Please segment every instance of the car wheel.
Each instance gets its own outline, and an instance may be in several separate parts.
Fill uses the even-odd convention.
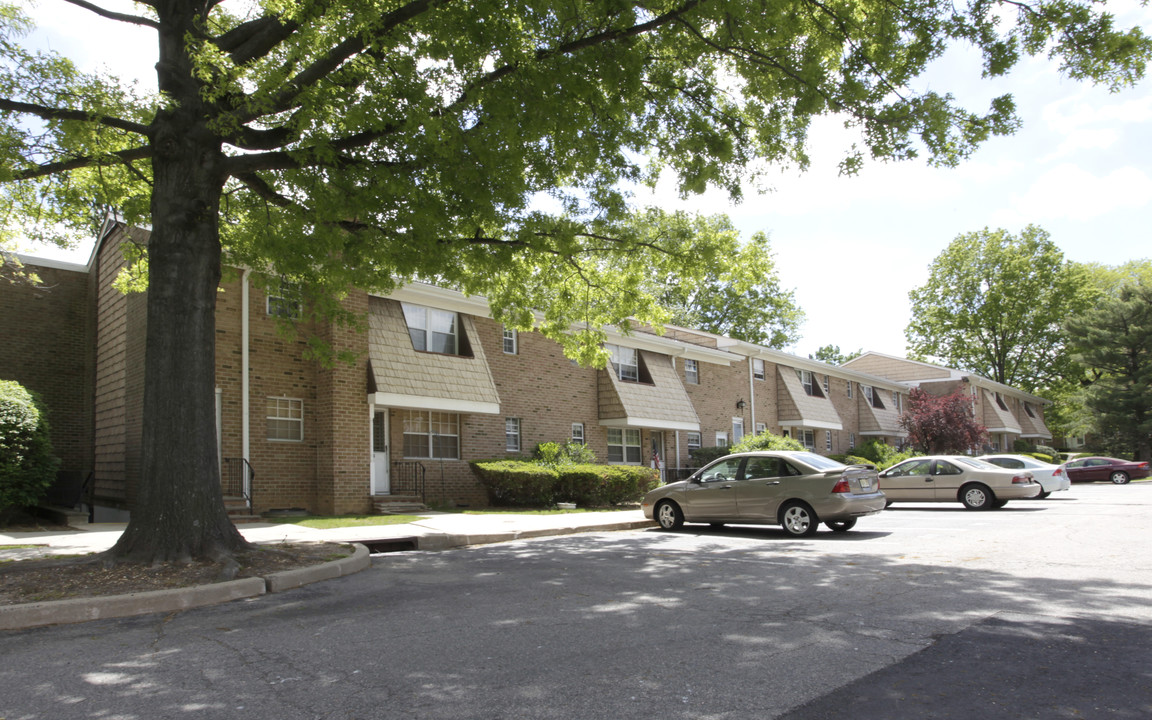
[[[1035,498],[1038,499],[1043,499],[1047,498],[1051,495],[1051,491],[1046,491],[1042,490]]]
[[[851,518],[846,520],[832,521],[825,521],[826,526],[834,532],[843,533],[849,531],[857,524],[857,518]]]
[[[995,497],[989,488],[979,483],[972,483],[961,488],[959,498],[967,510],[985,510],[990,508],[995,501]]]
[[[681,528],[684,522],[684,516],[677,504],[671,501],[664,501],[659,503],[655,510],[655,517],[661,528],[665,530],[675,530]]]
[[[1008,501],[1006,500],[997,500],[990,504],[993,509],[999,509],[1007,505]]]
[[[1123,471],[1115,471],[1110,476],[1111,482],[1119,485],[1129,483],[1129,477],[1127,473]]]
[[[786,533],[795,537],[807,537],[815,534],[818,528],[819,521],[814,512],[806,505],[800,502],[792,502],[785,505],[780,512],[779,520]]]
[[[710,527],[714,529],[721,529],[725,527],[725,523],[721,522],[712,522],[711,524],[710,522]]]

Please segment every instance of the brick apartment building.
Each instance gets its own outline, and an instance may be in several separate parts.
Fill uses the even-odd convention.
[[[374,503],[417,495],[430,504],[484,505],[486,496],[467,465],[468,460],[529,454],[538,443],[571,440],[587,444],[602,462],[654,465],[669,474],[694,465],[688,453],[696,447],[733,444],[746,434],[767,430],[792,436],[822,454],[845,453],[870,438],[900,443],[899,418],[912,385],[940,393],[962,382],[972,386],[978,413],[1003,448],[1017,438],[1048,439],[1042,415],[1044,400],[972,375],[870,352],[841,368],[750,343],[687,328],[669,327],[664,334],[609,332],[610,367],[600,370],[578,366],[564,356],[560,345],[535,333],[517,333],[492,320],[485,300],[435,286],[411,284],[383,297],[353,290],[345,308],[368,317],[367,333],[334,326],[307,328],[341,350],[351,350],[359,359],[327,368],[307,359],[304,339],[289,339],[278,329],[280,316],[297,314],[296,300],[263,293],[246,270],[226,274],[217,298],[216,389],[220,459],[226,495],[247,494],[253,513],[296,507],[316,513],[368,512]],[[0,377],[18,381],[40,394],[49,409],[55,446],[66,470],[94,472],[97,519],[122,519],[130,509],[139,475],[145,315],[144,295],[123,295],[110,286],[124,264],[120,245],[127,239],[146,240],[145,232],[108,222],[86,266],[20,257],[40,275],[41,284],[0,286]]]

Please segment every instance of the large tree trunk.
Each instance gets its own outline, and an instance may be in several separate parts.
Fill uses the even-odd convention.
[[[153,163],[152,232],[148,247],[149,267],[141,476],[128,528],[111,552],[112,557],[153,562],[201,558],[225,560],[246,544],[227,516],[222,497],[217,450],[215,402],[215,304],[220,275],[219,205],[223,184],[221,141],[207,127],[209,112],[202,102],[183,40],[193,27],[196,4],[171,0],[157,3],[162,29],[160,35],[159,87],[173,100],[155,119],[152,126]]]

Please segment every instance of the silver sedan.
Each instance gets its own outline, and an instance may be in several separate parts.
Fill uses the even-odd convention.
[[[781,525],[789,535],[801,537],[813,535],[822,521],[835,532],[845,532],[854,526],[858,518],[880,512],[886,505],[885,495],[879,491],[875,469],[860,465],[848,466],[814,453],[795,451],[756,451],[724,457],[699,470],[688,479],[663,486],[648,493],[641,503],[646,518],[654,519],[666,530],[678,529],[686,522]]]
[[[1029,470],[1013,470],[1002,468],[987,462],[966,456],[928,456],[908,459],[880,473],[880,485],[890,502],[904,501],[923,502],[960,502],[969,510],[981,510],[1001,507],[1010,500],[1036,497],[1042,490]]]

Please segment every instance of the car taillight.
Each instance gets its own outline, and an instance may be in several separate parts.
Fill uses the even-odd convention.
[[[1017,475],[1012,478],[1012,484],[1026,484],[1030,483],[1033,479],[1031,475],[1026,474],[1024,475]]]
[[[1063,467],[1057,467],[1053,472],[1053,477],[1057,477],[1063,475],[1064,471]]]
[[[834,487],[832,490],[832,493],[850,493],[851,489],[848,481],[844,480],[840,480]]]
[[[1138,468],[1144,470],[1148,469],[1149,465],[1149,463],[1145,462],[1138,464]]]

